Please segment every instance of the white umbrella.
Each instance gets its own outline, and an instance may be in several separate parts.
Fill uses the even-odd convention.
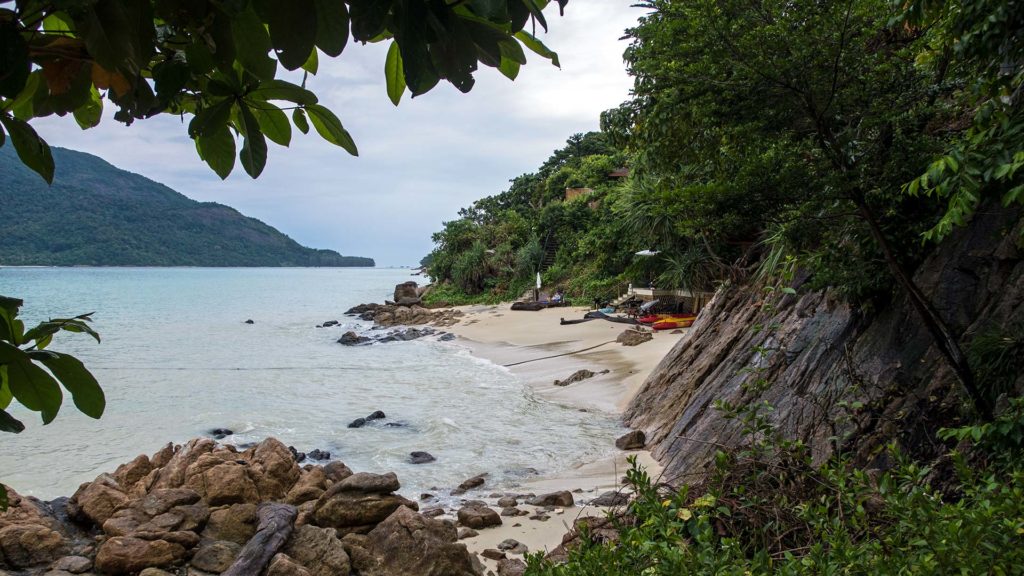
[[[660,252],[659,251],[653,250],[641,250],[643,251],[636,252],[635,255],[642,256],[651,256],[656,255]]]

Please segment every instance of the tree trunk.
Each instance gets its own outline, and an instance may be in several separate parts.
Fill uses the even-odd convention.
[[[993,418],[993,406],[977,387],[967,359],[959,345],[957,338],[896,257],[878,221],[862,195],[858,195],[854,199],[860,213],[869,226],[873,237],[881,249],[888,267],[895,278],[922,319],[925,326],[932,336],[936,344],[971,399],[976,409],[986,421]]]
[[[262,574],[273,557],[286,543],[293,529],[294,522],[297,516],[297,511],[294,506],[276,503],[267,503],[260,506],[258,513],[259,522],[257,532],[243,547],[235,561],[221,576],[251,576]]]

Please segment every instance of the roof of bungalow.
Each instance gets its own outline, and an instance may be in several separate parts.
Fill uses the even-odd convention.
[[[619,168],[609,173],[608,176],[610,178],[623,178],[628,177],[629,173],[629,168]]]

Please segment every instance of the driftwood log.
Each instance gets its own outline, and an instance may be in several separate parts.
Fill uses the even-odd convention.
[[[221,576],[250,576],[262,573],[273,557],[286,543],[293,529],[297,514],[297,509],[291,505],[276,503],[265,503],[258,508],[258,524],[257,531],[241,550],[235,562]]]

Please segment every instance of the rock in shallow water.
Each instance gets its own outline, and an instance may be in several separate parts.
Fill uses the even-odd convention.
[[[409,463],[414,464],[423,464],[436,461],[436,458],[428,452],[419,451],[415,451],[410,453]]]

